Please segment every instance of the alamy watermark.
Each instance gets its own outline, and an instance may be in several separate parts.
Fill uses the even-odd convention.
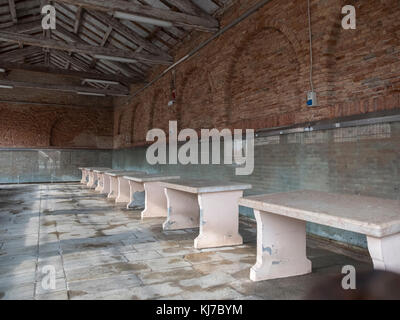
[[[42,271],[43,277],[41,283],[42,289],[48,291],[57,289],[56,288],[56,270],[54,266],[52,265],[47,265],[43,267],[41,271]]]
[[[52,5],[48,4],[41,8],[41,12],[43,16],[42,21],[42,28],[45,30],[53,29],[52,30],[56,29],[56,8]],[[352,29],[356,29],[356,8],[352,5],[345,5],[342,9],[342,14],[345,15],[342,20],[342,25],[343,29],[347,30]]]
[[[356,29],[356,10],[354,6],[350,5],[347,5],[342,8],[342,14],[344,14],[345,15],[342,20],[342,28],[346,30],[348,30],[352,29],[352,30]]]
[[[356,270],[354,266],[349,265],[342,267],[342,274],[343,274],[347,275],[342,279],[342,288],[345,290],[356,290]]]
[[[202,129],[200,140],[196,131],[192,129],[184,129],[178,135],[178,128],[177,121],[169,121],[169,139],[168,158],[167,155],[167,135],[162,129],[152,129],[147,134],[146,140],[149,142],[154,142],[148,149],[146,155],[147,162],[151,165],[161,164],[162,165],[175,165],[179,163],[183,165],[187,165],[191,164],[196,165],[207,165],[212,164],[217,165],[222,164],[240,166],[236,169],[236,175],[251,175],[254,170],[254,130],[250,129],[246,130],[245,138],[243,130],[236,128],[233,132],[229,129],[217,130],[219,129]],[[223,163],[221,153],[221,142],[222,138],[224,141]],[[178,149],[178,142],[185,143]],[[211,141],[211,151],[210,148],[210,139]]]
[[[42,7],[41,11],[42,15],[44,15],[42,19],[42,26],[43,30],[47,30],[51,29],[52,30],[56,29],[56,9],[54,6],[50,5],[46,5]]]

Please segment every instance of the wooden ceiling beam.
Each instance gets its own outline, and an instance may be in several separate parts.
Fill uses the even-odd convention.
[[[12,20],[15,25],[18,22],[16,9],[14,0],[8,0],[9,4],[9,7]]]
[[[0,54],[0,59],[4,61],[16,61],[20,59],[39,52],[41,50],[35,47],[26,47],[24,48],[15,50]]]
[[[34,65],[16,63],[0,60],[0,68],[8,70],[20,70],[25,71],[45,73],[52,74],[58,74],[62,75],[71,76],[83,79],[92,79],[113,81],[117,81],[123,83],[137,83],[142,82],[136,78],[129,78],[121,75],[113,74],[102,74],[93,72],[79,71],[69,70],[65,69],[61,69],[48,66],[32,66]],[[57,56],[57,52],[53,55]],[[63,56],[61,58],[65,60]]]
[[[115,48],[108,48],[88,45],[81,43],[66,43],[62,41],[58,41],[49,39],[43,39],[23,34],[4,32],[0,32],[0,40],[10,42],[44,48],[60,50],[77,53],[88,54],[94,56],[104,56],[127,59],[138,61],[142,61],[151,64],[158,64],[169,65],[173,62],[169,59],[155,55],[141,52],[139,53],[126,50],[122,50]]]
[[[74,33],[77,34],[78,34],[80,26],[83,10],[83,8],[82,7],[78,7],[78,9],[75,16],[74,29]]]
[[[154,19],[171,23],[171,25],[179,27],[185,27],[202,31],[211,32],[215,32],[219,30],[219,22],[214,18],[210,16],[210,17],[199,16],[175,11],[137,4],[128,1],[114,0],[103,1],[99,0],[55,0],[55,1],[83,7],[94,10],[111,13],[114,15],[120,13],[124,13]]]
[[[48,84],[33,82],[26,82],[20,81],[6,80],[0,79],[0,85],[5,86],[11,86],[15,88],[19,88],[40,89],[54,91],[73,93],[83,92],[93,94],[103,94],[109,96],[128,96],[130,91],[124,91],[112,89],[97,89],[89,87],[83,86],[77,86],[54,84]]]
[[[19,33],[23,33],[40,32],[43,30],[41,24],[41,19],[39,18],[35,20],[30,22],[24,23],[19,23],[10,27],[1,29],[1,31],[8,32]]]

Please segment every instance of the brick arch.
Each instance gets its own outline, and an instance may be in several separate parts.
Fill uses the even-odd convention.
[[[54,122],[51,127],[50,134],[50,146],[55,147],[63,147],[67,146],[74,147],[97,147],[97,136],[98,129],[94,122],[84,115],[80,116],[79,120],[69,115],[63,114],[57,118]]]
[[[133,132],[133,139],[132,139],[135,144],[146,144],[146,136],[148,131],[152,129],[154,111],[154,107],[157,102],[158,96],[158,89],[153,90],[148,92],[150,92],[151,98],[148,99],[144,98],[136,106],[133,122],[132,124],[135,129]]]
[[[213,127],[216,121],[215,116],[212,112],[207,112],[207,107],[213,105],[213,89],[210,83],[209,72],[203,67],[197,67],[202,64],[199,63],[185,72],[178,90],[177,108],[176,112],[179,130],[186,128],[190,128],[196,130]]]
[[[162,130],[168,134],[169,130],[169,121],[177,121],[178,116],[177,115],[178,104],[176,103],[172,106],[168,106],[168,103],[171,99],[171,83],[173,75],[171,71],[168,77],[164,77],[161,82],[159,87],[160,89],[156,91],[156,96],[153,96],[152,104],[151,119],[151,130],[156,128]],[[177,97],[179,100],[179,91]]]
[[[152,96],[150,108],[150,110],[148,122],[148,130],[154,129],[154,117],[156,106],[160,103],[159,98],[160,97],[162,93],[160,89],[156,89],[153,95]]]
[[[122,133],[122,125],[123,117],[125,113],[124,111],[120,113],[118,117],[117,130],[117,135],[121,135]]]
[[[136,103],[135,103],[132,109],[131,120],[131,126],[130,130],[131,134],[131,144],[135,142],[134,140],[135,126],[136,110],[137,112],[138,107],[140,104],[140,102]]]
[[[236,128],[262,128],[288,125],[294,122],[295,112],[301,109],[302,94],[300,80],[303,70],[300,62],[297,57],[297,52],[300,48],[293,45],[286,34],[276,27],[259,25],[242,39],[234,52],[225,80],[225,120],[228,126]],[[267,49],[261,42],[267,41],[271,44]],[[282,86],[289,81],[290,85]],[[256,50],[258,45],[261,50]]]

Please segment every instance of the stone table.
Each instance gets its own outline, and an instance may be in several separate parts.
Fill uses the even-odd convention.
[[[108,199],[114,199],[118,203],[130,203],[130,188],[129,183],[126,179],[122,178],[126,175],[134,174],[135,175],[146,175],[147,173],[143,171],[130,171],[124,171],[108,172],[104,173],[110,177],[110,191],[108,195]]]
[[[257,263],[251,270],[251,280],[256,281],[287,277],[306,274],[312,272],[311,263],[306,256],[306,222],[310,222],[359,233],[367,235],[368,247],[375,269],[390,271],[400,273],[400,201],[353,195],[347,195],[305,190],[301,191],[254,196],[240,199],[239,204],[254,209],[257,222]]]
[[[238,201],[243,195],[243,191],[247,189],[251,189],[252,185],[226,181],[198,180],[173,180],[160,183],[165,189],[168,207],[168,216],[166,221],[163,226],[164,230],[175,230],[200,227],[200,234],[195,240],[194,246],[198,249],[238,245],[243,243],[242,237],[240,236],[238,228],[239,222],[239,208]]]
[[[164,190],[160,182],[171,180],[176,180],[180,178],[179,176],[175,176],[158,174],[150,174],[145,176],[141,175],[131,175],[123,177],[129,182],[130,188],[130,201],[127,206],[128,209],[140,209],[144,207],[144,210],[141,215],[142,219],[147,218],[167,217],[167,201]]]

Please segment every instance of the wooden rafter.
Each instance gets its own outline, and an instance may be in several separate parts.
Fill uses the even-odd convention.
[[[76,35],[79,31],[81,21],[83,10],[83,8],[82,7],[78,7],[78,9],[75,16],[74,28],[74,32]]]
[[[168,65],[172,63],[172,61],[163,57],[158,56],[141,52],[139,53],[133,52],[126,50],[122,50],[115,48],[108,48],[88,45],[80,43],[65,43],[65,42],[48,39],[41,39],[32,36],[21,34],[4,32],[0,32],[0,40],[8,42],[20,43],[37,47],[60,50],[77,53],[88,54],[94,56],[104,56],[128,59],[139,61],[141,61],[152,64],[159,64]]]
[[[18,22],[16,9],[14,0],[8,0],[9,4],[10,12],[13,23],[16,24]]]
[[[87,93],[98,94],[104,94],[110,96],[128,96],[130,92],[125,91],[110,89],[107,90],[103,89],[95,89],[90,87],[82,86],[77,86],[54,84],[48,84],[33,82],[26,82],[20,81],[6,80],[0,79],[0,85],[5,86],[11,86],[15,88],[43,89],[44,90],[57,91],[73,93],[83,92]]]
[[[160,20],[163,21],[168,22],[175,26],[184,27],[200,30],[200,31],[215,32],[219,30],[219,24],[217,20],[210,16],[208,17],[194,15],[175,11],[136,4],[132,2],[117,0],[102,1],[100,0],[54,0],[61,3],[67,3],[72,5],[79,6],[94,10],[112,13],[113,14],[121,12],[143,17]]]
[[[0,60],[0,68],[8,70],[20,70],[27,71],[44,73],[53,74],[58,74],[77,77],[79,78],[86,79],[88,78],[93,79],[103,80],[116,81],[123,83],[136,83],[141,81],[135,78],[129,78],[121,75],[113,74],[102,74],[93,72],[79,71],[69,70],[56,68],[49,66],[36,66],[28,64],[22,64],[9,62]],[[57,53],[53,54],[57,56]]]
[[[0,54],[0,59],[4,61],[17,61],[22,58],[26,57],[39,52],[41,50],[35,47],[25,47],[25,48],[17,50],[7,52],[7,53]]]

